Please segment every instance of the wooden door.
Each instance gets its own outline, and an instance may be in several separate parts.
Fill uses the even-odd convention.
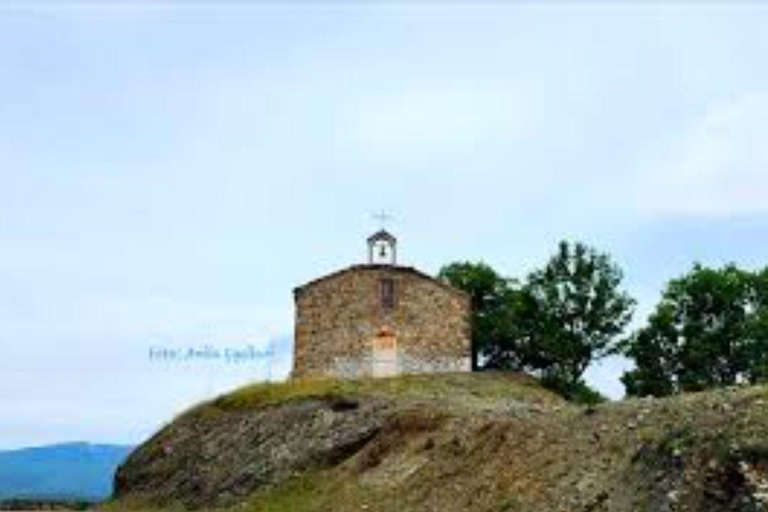
[[[397,339],[393,331],[385,328],[382,328],[373,339],[373,362],[372,373],[374,377],[381,377],[392,376],[398,374],[397,345]]]

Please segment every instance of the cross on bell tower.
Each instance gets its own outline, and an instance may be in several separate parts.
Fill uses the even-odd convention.
[[[395,237],[384,228],[384,223],[394,218],[383,211],[372,216],[379,221],[381,228],[367,239],[368,247],[368,264],[374,264],[396,265],[396,251],[397,241]]]

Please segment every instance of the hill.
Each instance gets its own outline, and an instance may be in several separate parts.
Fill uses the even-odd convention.
[[[76,442],[5,451],[0,451],[0,500],[7,500],[13,498],[25,498],[51,500],[102,500],[111,494],[113,477],[117,467],[127,456],[132,448],[128,446],[92,444]]]
[[[196,407],[173,422],[134,452],[117,473],[114,508],[173,508],[202,509],[234,507],[251,511],[518,511],[751,511],[768,510],[768,389],[761,387],[722,390],[659,400],[629,400],[586,409],[566,404],[528,377],[496,374],[455,374],[354,381],[306,381],[248,387]]]

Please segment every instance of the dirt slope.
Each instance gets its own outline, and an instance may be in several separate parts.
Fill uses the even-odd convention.
[[[254,511],[466,511],[768,511],[768,388],[757,387],[688,395],[665,400],[636,400],[607,404],[593,409],[570,407],[526,377],[485,374],[465,374],[348,382],[316,381],[246,388],[198,407],[173,422],[135,452],[116,474],[116,507],[182,507],[192,509],[233,507]]]

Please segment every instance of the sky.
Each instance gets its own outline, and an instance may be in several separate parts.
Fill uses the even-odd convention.
[[[365,258],[365,237],[379,227],[371,214],[384,208],[396,218],[388,227],[398,236],[400,261],[431,273],[453,260],[485,261],[507,276],[520,278],[545,262],[560,239],[581,240],[609,253],[625,272],[625,289],[639,301],[633,326],[641,325],[668,280],[685,273],[695,261],[715,266],[733,262],[750,269],[768,265],[768,9],[755,3],[564,4],[356,1],[275,3],[133,2],[50,2],[0,3],[0,405],[0,449],[72,440],[137,444],[191,405],[249,381],[285,378],[291,363],[294,286]],[[622,397],[620,376],[630,363],[616,358],[591,367],[588,382],[613,398]],[[195,355],[181,361],[166,357],[175,350]]]

